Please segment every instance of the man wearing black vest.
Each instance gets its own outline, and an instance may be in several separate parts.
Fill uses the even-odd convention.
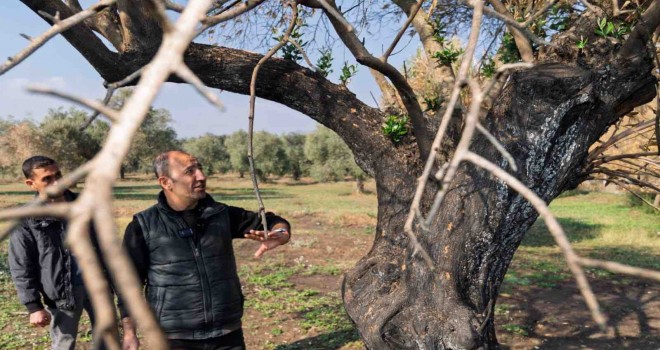
[[[247,238],[260,241],[261,245],[255,254],[258,258],[266,251],[288,242],[290,235],[290,225],[285,219],[267,212],[268,239],[264,238],[264,232],[257,213],[219,203],[206,193],[206,179],[201,165],[196,158],[182,151],[169,151],[158,156],[154,162],[154,169],[162,190],[159,194],[157,204],[135,215],[133,221],[127,226],[124,238],[124,245],[134,263],[141,281],[146,284],[146,297],[169,340],[172,349],[205,349],[234,350],[245,349],[241,323],[243,311],[243,298],[232,245],[233,238]],[[135,331],[135,326],[121,301],[119,306],[124,330],[123,350],[137,349],[139,344]]]

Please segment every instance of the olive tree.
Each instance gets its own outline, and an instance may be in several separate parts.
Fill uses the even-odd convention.
[[[114,120],[104,149],[72,178],[89,173],[90,185],[70,207],[52,207],[47,210],[72,219],[73,240],[86,237],[80,233],[91,218],[96,223],[103,249],[115,257],[109,267],[129,299],[129,308],[157,348],[167,347],[148,308],[140,298],[134,274],[119,272],[128,268],[111,230],[110,190],[122,158],[129,152],[126,140],[133,136],[163,80],[193,84],[211,103],[218,104],[204,86],[251,95],[249,118],[253,121],[255,97],[271,100],[301,112],[337,133],[353,152],[358,166],[375,178],[378,197],[378,220],[372,250],[345,275],[342,292],[345,308],[369,349],[483,349],[497,347],[493,310],[504,275],[523,236],[540,214],[547,222],[563,250],[598,324],[606,325],[580,266],[605,266],[619,272],[632,270],[575,255],[562,237],[560,229],[545,204],[599,171],[589,167],[600,156],[588,150],[609,128],[635,107],[656,97],[656,78],[652,75],[656,54],[655,34],[660,22],[660,4],[654,0],[633,2],[604,1],[529,2],[492,0],[414,2],[410,0],[340,2],[329,0],[301,0],[291,3],[250,0],[243,2],[192,0],[184,6],[168,1],[134,0],[104,0],[84,11],[76,0],[22,0],[36,15],[52,24],[109,84],[138,84],[132,97],[119,112],[89,101],[83,102]],[[384,108],[374,108],[359,100],[346,86],[356,67],[345,63],[338,83],[328,79],[327,57],[308,68],[299,34],[307,29],[313,32],[325,30],[363,66],[371,71],[383,93]],[[435,96],[418,97],[404,72],[387,62],[410,25],[426,56],[434,59],[428,78],[435,82]],[[239,47],[190,43],[201,31],[212,27],[228,36],[256,27],[250,18],[265,18],[269,32],[283,33],[277,44],[264,55]],[[397,14],[406,19],[403,27],[390,33],[382,26],[378,36],[393,39],[379,58],[367,49],[362,31]],[[92,284],[99,325],[108,343],[115,341],[106,283],[100,280]],[[448,35],[470,29],[465,47],[454,46]],[[1,73],[23,60],[42,38],[0,68]],[[482,62],[475,54],[482,38],[494,42],[483,50],[493,56]],[[3,214],[7,217],[34,214],[47,209],[33,207]],[[82,274],[90,282],[99,271],[92,258]],[[320,26],[305,26],[300,23],[305,14],[319,18]],[[635,270],[637,274],[658,279],[657,273]],[[87,251],[80,245],[71,246],[84,258]],[[272,58],[273,53],[285,47],[284,58]],[[174,23],[166,11],[182,12]]]

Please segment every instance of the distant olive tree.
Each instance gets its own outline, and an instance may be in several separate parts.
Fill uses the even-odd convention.
[[[207,134],[197,137],[190,138],[182,141],[182,145],[184,150],[198,157],[208,175],[211,175],[217,173],[225,173],[231,169],[230,157],[225,144],[226,136],[212,135],[214,134],[207,133]]]
[[[256,172],[262,181],[266,180],[271,176],[282,176],[286,173],[289,166],[289,162],[282,139],[274,134],[263,131],[254,134],[254,156],[256,164]]]
[[[170,112],[165,109],[158,109],[150,108],[148,113],[143,123],[138,130],[134,138],[129,152],[122,165],[121,177],[124,178],[125,172],[138,172],[151,173],[152,169],[152,162],[155,156],[160,153],[169,150],[181,148],[181,143],[177,138],[177,134],[171,125],[172,119]]]
[[[231,168],[231,170],[238,173],[241,179],[243,178],[245,173],[249,171],[249,162],[247,156],[247,132],[243,130],[239,130],[228,136],[225,140],[225,146],[228,152]]]
[[[289,133],[281,136],[285,152],[288,159],[288,164],[287,173],[291,175],[293,179],[297,181],[303,176],[308,176],[311,163],[305,156],[304,148],[307,135],[296,133]]]
[[[344,180],[347,176],[356,180],[357,191],[364,192],[364,181],[366,174],[359,168],[355,162],[352,152],[341,138],[336,133],[325,127],[319,125],[314,132],[307,135],[304,147],[304,154],[311,163],[310,172],[311,177],[318,181],[337,181]]]
[[[9,178],[18,178],[22,176],[20,165],[23,160],[39,151],[41,143],[41,139],[36,126],[32,121],[24,121],[18,122],[11,120],[0,120],[0,153],[3,155],[0,158],[0,175]]]
[[[57,160],[61,168],[68,170],[73,170],[85,162],[93,158],[100,149],[103,138],[97,131],[109,128],[106,123],[105,127],[99,125],[105,123],[97,120],[89,129],[95,129],[94,135],[86,130],[81,130],[81,126],[89,116],[84,111],[74,108],[67,109],[59,108],[49,110],[49,111],[40,124],[37,131],[40,136],[39,153],[47,155]]]

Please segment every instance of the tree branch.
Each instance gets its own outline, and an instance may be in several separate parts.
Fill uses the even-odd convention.
[[[615,273],[623,274],[660,281],[660,272],[652,270],[644,269],[630,266],[610,261],[604,261],[600,260],[581,257],[578,257],[577,262],[584,266],[596,267],[608,270]]]
[[[121,27],[123,43],[123,47],[125,51],[137,51],[151,53],[155,52],[162,40],[163,32],[160,21],[163,17],[158,15],[157,2],[151,2],[154,0],[117,0],[117,5]]]
[[[88,18],[93,16],[103,9],[112,4],[117,0],[102,0],[89,8],[74,15],[58,22],[37,38],[31,39],[30,45],[16,55],[8,59],[0,68],[0,75],[5,73],[20,63],[43,45],[50,39],[56,35],[63,32]]]
[[[621,49],[618,54],[619,58],[624,62],[629,62],[628,60],[637,58],[646,54],[646,50],[645,49],[650,39],[652,34],[659,25],[660,27],[660,3],[657,1],[652,1],[650,6],[646,10],[639,20],[637,24],[630,34],[627,40],[623,44]]]
[[[32,86],[33,87],[28,87],[28,91],[35,93],[50,95],[66,99],[99,112],[105,115],[109,119],[114,122],[117,122],[119,117],[119,113],[115,110],[105,105],[105,103],[93,100],[81,98],[76,96],[56,91],[46,87],[42,87]]]
[[[246,3],[241,3],[231,8],[231,10],[228,10],[214,16],[209,17],[202,21],[203,25],[201,31],[203,31],[209,28],[222,22],[228,21],[240,15],[249,11],[258,6],[264,2],[264,0],[248,0],[244,2]]]
[[[425,159],[430,153],[431,134],[422,110],[418,102],[415,94],[405,78],[397,69],[373,56],[366,49],[353,31],[337,18],[326,11],[329,19],[335,30],[341,39],[359,63],[376,70],[380,72],[390,80],[398,92],[410,117],[422,159]],[[335,7],[334,3],[328,2],[330,6]]]
[[[94,310],[96,318],[95,331],[96,339],[102,339],[109,350],[117,350],[121,349],[118,339],[118,333],[115,316],[116,312],[110,286],[101,266],[94,247],[91,241],[88,229],[89,227],[90,215],[88,207],[81,207],[80,202],[74,205],[74,210],[70,218],[66,242],[70,247],[80,267],[83,279]],[[114,227],[112,221],[109,227]],[[105,261],[112,261],[114,257],[109,259]],[[104,255],[109,257],[112,255]]]
[[[533,50],[529,39],[524,33],[514,26],[506,22],[507,27],[511,33],[514,39],[516,45],[523,61],[526,62],[533,62],[534,60]],[[505,5],[499,0],[488,0],[498,14],[509,17],[509,12]],[[554,1],[548,3],[554,3]]]
[[[222,111],[224,110],[224,106],[219,98],[211,92],[197,76],[183,63],[176,68],[175,73],[183,80],[194,87],[203,97],[217,108]]]
[[[421,8],[425,0],[419,0],[415,5],[411,12],[408,16],[408,18],[400,30],[395,37],[393,41],[383,55],[381,59],[383,62],[387,62],[388,59],[392,52],[411,23]]]
[[[501,20],[509,26],[514,28],[524,35],[527,38],[538,45],[545,46],[553,46],[553,44],[542,39],[530,31],[527,27],[512,19],[507,15],[501,15],[498,11],[485,7],[484,10],[485,13],[491,16]]]
[[[51,216],[53,217],[64,218],[68,217],[72,206],[68,203],[56,203],[46,206],[20,206],[22,207],[3,209],[0,213],[0,220],[4,220],[17,218],[36,217]]]
[[[113,77],[119,72],[126,70],[127,66],[119,59],[119,55],[109,50],[98,37],[94,34],[90,28],[84,25],[76,25],[63,32],[62,35],[74,48],[82,54],[85,58],[97,71],[102,77]],[[39,14],[40,11],[51,14],[59,13],[62,20],[72,16],[74,12],[60,0],[20,0],[34,12],[38,14],[48,22],[52,24],[54,23],[46,17]],[[112,81],[121,79],[121,73],[119,73],[120,77],[109,80]]]

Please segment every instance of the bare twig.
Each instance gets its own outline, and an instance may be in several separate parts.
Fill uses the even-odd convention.
[[[428,156],[422,176],[418,180],[418,185],[404,229],[409,236],[413,235],[412,230],[413,222],[416,216],[415,213],[419,212],[419,206],[435,161],[440,145],[448,126],[459,97],[461,89],[467,78],[470,63],[477,45],[482,15],[483,3],[478,0],[475,4],[472,26],[466,52],[459,70],[457,79],[439,128],[431,147],[432,152]],[[475,91],[478,91],[478,86],[474,86]],[[474,111],[475,114],[479,111]]]
[[[80,132],[84,130],[92,124],[92,122],[102,113],[98,110],[96,110],[79,128]],[[109,103],[116,89],[112,88],[109,88],[106,90],[106,94],[102,102],[104,106],[108,106]]]
[[[101,10],[114,3],[117,0],[103,0],[89,7],[89,8],[61,21],[59,19],[59,14],[58,14],[50,20],[55,23],[51,28],[38,37],[32,40],[29,46],[16,55],[8,59],[0,68],[0,76],[21,62],[46,43],[49,39],[75,25],[96,14]]]
[[[117,89],[123,87],[139,77],[144,69],[144,67],[142,67],[134,72],[127,76],[123,79],[119,81],[113,83],[107,84],[109,83],[103,84],[108,88],[112,88]]]
[[[182,55],[195,35],[197,25],[210,6],[212,0],[191,0],[170,31],[165,34],[161,45],[153,60],[143,71],[141,80],[121,110],[119,118],[109,133],[104,147],[95,158],[99,162],[89,175],[88,184],[79,197],[80,203],[90,203],[92,212],[98,211],[94,217],[102,222],[104,215],[113,215],[109,212],[110,194],[123,158],[128,152],[131,140],[147,113],[160,87],[182,62]],[[99,227],[99,238],[103,243],[103,251],[120,252],[112,258],[120,261],[108,264],[113,276],[132,279],[131,284],[118,283],[119,291],[124,298],[130,314],[134,317],[152,347],[156,349],[164,349],[168,347],[165,337],[148,305],[142,296],[134,270],[119,270],[129,258],[117,245],[116,238],[111,230]]]
[[[452,183],[458,169],[459,164],[463,161],[463,156],[469,152],[469,147],[473,140],[473,136],[478,120],[478,115],[483,96],[478,85],[474,80],[469,80],[469,84],[472,91],[472,99],[470,109],[465,122],[462,135],[451,160],[442,180],[442,184],[441,188],[436,194],[433,204],[425,221],[424,225],[428,227],[434,221],[442,202]]]
[[[56,91],[46,87],[32,86],[33,87],[28,87],[28,91],[43,94],[50,95],[66,99],[102,113],[112,121],[117,122],[119,117],[119,113],[115,110],[107,106],[103,103],[98,101],[82,98],[72,95]]]
[[[297,5],[294,3],[287,4],[290,6],[293,12],[292,19],[288,27],[280,41],[273,47],[258,61],[253,70],[250,85],[249,115],[248,142],[248,157],[250,168],[251,178],[259,206],[259,212],[264,230],[268,229],[263,200],[260,193],[254,164],[253,151],[254,115],[255,111],[256,93],[256,81],[259,70],[263,63],[273,56],[277,51],[281,49],[288,40],[296,24],[298,14]]]
[[[318,66],[317,68],[311,61],[303,48],[298,42],[294,40],[289,37],[288,39],[287,37],[287,41],[296,47],[301,53],[304,59],[309,66],[309,67],[313,69],[318,70]]]
[[[642,180],[637,178],[637,174],[635,174],[618,170],[603,168],[596,168],[590,173],[595,174],[599,173],[609,176],[608,180],[617,179],[617,178],[625,181],[631,184],[641,187],[646,187],[652,189],[660,194],[660,187],[656,186],[650,182]]]
[[[655,210],[660,212],[660,208],[659,208],[652,203],[648,201],[642,196],[637,193],[621,182],[614,179],[610,179],[609,181],[611,181],[624,189],[636,197]]]
[[[631,13],[635,12],[633,11],[635,10],[621,10],[621,8],[619,6],[619,1],[617,0],[612,0],[613,14],[614,17],[616,17],[622,14]]]
[[[70,218],[66,242],[70,247],[81,269],[82,276],[89,294],[91,302],[95,312],[96,318],[94,329],[94,337],[98,343],[101,338],[108,348],[114,350],[119,350],[118,333],[115,320],[116,310],[115,310],[110,286],[99,261],[96,252],[89,235],[89,231],[90,213],[88,208],[77,205],[73,214]],[[114,259],[106,259],[106,261],[111,261]],[[109,224],[113,227],[113,222]]]
[[[539,37],[533,33],[525,26],[506,15],[503,15],[492,9],[485,6],[484,11],[485,13],[502,21],[519,31],[526,37],[530,40],[538,45],[547,46],[554,46],[554,44],[550,43]]]
[[[660,281],[660,272],[652,270],[634,267],[610,261],[604,261],[600,260],[581,257],[577,257],[577,262],[583,266],[596,267],[608,270],[615,273],[623,274]]]
[[[17,218],[36,217],[41,217],[46,216],[64,218],[68,217],[71,207],[69,203],[57,203],[46,206],[31,206],[29,205],[20,207],[4,209],[5,210],[0,211],[0,220],[4,220]]]
[[[164,0],[164,4],[165,6],[168,10],[172,10],[178,12],[183,12],[183,11],[185,8],[185,6],[178,4],[170,0]]]
[[[408,18],[400,30],[395,37],[393,41],[380,59],[384,62],[388,62],[387,61],[392,52],[411,23],[419,11],[423,4],[425,0],[419,0],[413,8]]]
[[[588,10],[592,12],[596,12],[600,10],[599,9],[593,5],[587,0],[579,0]]]
[[[636,159],[641,158],[645,156],[650,156],[657,155],[657,152],[640,152],[638,153],[621,154],[615,155],[604,155],[599,157],[594,160],[594,164],[601,164],[621,159],[625,159],[629,158]]]
[[[502,155],[507,161],[509,165],[513,171],[517,171],[518,169],[514,159],[512,156],[496,138],[484,127],[480,123],[476,123],[476,127],[479,132],[486,137],[486,138]]]
[[[47,19],[55,24],[61,23],[60,22],[60,15],[59,11],[56,11],[55,15],[52,15],[44,11],[39,10],[38,13],[38,14]]]
[[[345,19],[343,15],[336,10],[334,6],[332,6],[325,0],[317,0],[320,5],[321,5],[328,15],[332,16],[337,20],[342,23],[342,24],[345,28],[347,32],[354,32],[354,27]]]
[[[247,12],[260,5],[265,0],[248,0],[244,2],[232,7],[231,9],[218,14],[207,18],[202,21],[203,26],[200,31],[201,32],[209,28],[218,24],[232,19],[242,14]]]
[[[61,178],[56,184],[49,186],[46,190],[46,194],[38,196],[32,201],[24,206],[26,207],[37,207],[43,205],[50,198],[54,198],[58,197],[66,190],[71,187],[87,175],[93,165],[92,161],[87,163]],[[9,236],[9,235],[20,222],[15,220],[10,222],[6,229],[0,233],[0,241],[2,241]]]
[[[517,63],[505,64],[498,68],[495,76],[483,90],[484,95],[490,95],[490,92],[498,81],[512,70],[519,69],[528,69],[534,67],[534,64],[526,62]]]
[[[646,120],[648,121],[641,122],[634,127],[617,134],[613,134],[608,140],[604,142],[596,148],[589,152],[587,159],[588,163],[589,162],[593,161],[596,157],[604,152],[608,149],[615,144],[624,140],[630,137],[633,137],[654,125],[654,120]]]
[[[175,73],[183,80],[191,85],[203,96],[212,104],[222,111],[224,110],[224,106],[218,96],[214,95],[210,90],[199,78],[195,73],[182,62],[176,69]]]

